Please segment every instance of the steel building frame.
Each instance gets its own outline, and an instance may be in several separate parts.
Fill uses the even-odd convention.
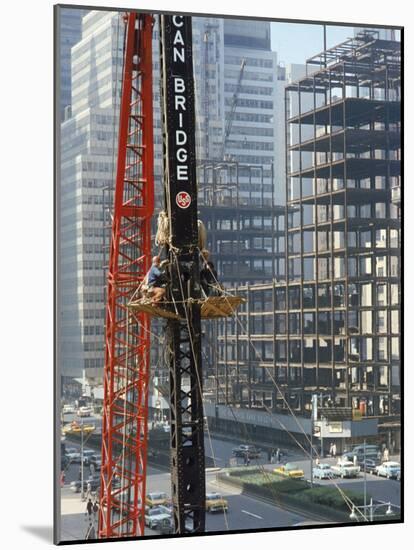
[[[392,201],[392,192],[400,189],[401,158],[400,147],[401,120],[400,91],[401,54],[399,41],[379,40],[376,33],[364,33],[308,60],[309,65],[319,66],[297,82],[287,86],[285,96],[287,169],[286,192],[286,280],[246,286],[236,290],[248,300],[238,314],[246,330],[243,339],[261,349],[262,361],[250,350],[242,351],[241,337],[229,320],[224,324],[218,338],[218,370],[227,393],[225,401],[243,407],[281,410],[285,407],[272,382],[266,379],[266,368],[270,368],[290,406],[299,414],[310,415],[312,393],[322,393],[337,406],[351,406],[366,415],[380,417],[380,432],[387,433],[389,449],[392,438],[398,439],[400,404],[400,223],[399,200]],[[255,324],[267,327],[265,331],[254,328]],[[268,310],[259,304],[274,304]]]

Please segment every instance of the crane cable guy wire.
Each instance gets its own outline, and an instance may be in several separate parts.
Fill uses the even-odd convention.
[[[265,409],[271,419],[275,419],[288,434],[294,442],[306,455],[310,457],[310,453],[305,449],[293,434],[279,419],[274,416],[268,408]],[[244,422],[238,419],[233,407],[229,404],[228,406],[235,422],[241,426],[244,432],[246,440],[253,445],[252,439]],[[350,510],[352,510],[354,504],[351,498],[345,494],[333,478],[333,484],[338,491]],[[271,475],[269,473],[256,459],[256,464],[267,481],[272,481]],[[215,458],[210,429],[207,421],[207,429],[210,446],[213,454],[213,460],[216,466],[217,462]],[[225,392],[219,378],[214,375],[217,384],[223,395],[225,397]],[[280,502],[276,491],[271,487],[271,491],[277,503]],[[355,510],[367,521],[366,516],[355,506]],[[151,331],[151,335],[158,339],[161,344],[161,339],[156,334]],[[187,309],[185,308],[187,324],[190,322],[187,312]],[[226,527],[228,530],[228,524],[227,519],[225,516]],[[198,376],[197,378],[200,385],[200,392],[201,390],[201,382]],[[203,409],[205,400],[203,395]],[[184,303],[185,299],[179,302]],[[180,285],[182,284],[180,276]],[[180,291],[183,292],[182,286]],[[192,344],[191,339],[190,342]]]
[[[270,378],[273,384],[281,396],[283,401],[286,405],[291,415],[295,421],[312,448],[312,453],[315,453],[318,459],[321,458],[317,450],[313,445],[311,440],[304,429],[297,416],[290,406],[269,368],[270,367],[264,367]],[[215,281],[217,286],[222,292],[230,307],[235,320],[240,326],[245,334],[247,334],[238,316],[237,312],[225,295],[225,291],[221,288],[219,283],[212,270],[209,270]],[[333,479],[333,483],[351,510],[350,502],[353,504],[351,499],[345,495],[337,483]],[[249,339],[249,343],[252,347],[259,361],[263,363],[263,359],[253,343]],[[206,260],[201,250],[199,252],[203,259]],[[358,510],[365,519],[365,515],[359,510]],[[310,453],[306,453],[310,456]]]

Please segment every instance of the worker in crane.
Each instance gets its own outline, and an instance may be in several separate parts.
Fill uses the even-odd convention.
[[[207,249],[203,249],[200,254],[202,262],[202,268],[200,272],[200,283],[204,292],[207,297],[211,294],[217,292],[219,288],[217,280],[217,272],[213,263],[210,259],[210,254]]]
[[[166,286],[168,282],[168,278],[165,272],[161,267],[161,261],[160,256],[157,255],[152,258],[152,265],[146,276],[147,292],[151,297],[151,303],[154,305],[160,303],[164,299],[166,291]]]

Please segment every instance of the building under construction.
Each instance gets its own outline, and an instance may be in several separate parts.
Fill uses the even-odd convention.
[[[318,394],[320,407],[341,407],[367,419],[377,419],[377,429],[391,449],[399,447],[400,415],[400,218],[398,193],[400,189],[401,71],[401,43],[393,40],[380,40],[376,32],[365,32],[308,60],[306,76],[285,88],[287,165],[285,228],[287,277],[264,284],[238,287],[237,293],[247,298],[236,319],[228,319],[220,322],[217,355],[216,400],[216,427],[231,430],[230,421],[219,423],[217,411],[221,404],[258,411],[283,412],[288,406],[305,418],[310,416],[312,395]]]

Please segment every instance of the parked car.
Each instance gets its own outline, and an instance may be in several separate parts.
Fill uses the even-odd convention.
[[[89,482],[91,487],[91,491],[95,492],[99,487],[100,485],[100,476],[90,476],[86,479],[84,479],[83,483],[83,487],[84,491],[87,491]],[[80,480],[75,480],[70,483],[70,490],[73,492],[77,493],[81,492],[81,488],[82,484]]]
[[[93,454],[93,455],[89,457],[89,464],[93,464],[94,465],[96,469],[100,468],[102,463],[100,455],[96,454]]]
[[[79,408],[77,414],[80,417],[88,417],[92,415],[93,413],[93,407],[83,406]]]
[[[243,458],[247,456],[249,458],[259,458],[261,455],[260,450],[255,447],[256,446],[248,445],[240,445],[237,447],[232,449],[232,453],[234,457],[239,457]]]
[[[163,523],[167,521],[172,524],[172,515],[169,509],[163,506],[153,506],[155,507],[147,508],[145,515],[145,525],[152,529],[156,529],[162,526]]]
[[[146,496],[146,504],[149,508],[154,507],[168,504],[169,500],[167,493],[163,492],[151,492],[153,493],[148,493]]]
[[[320,463],[313,468],[313,474],[314,478],[323,479],[331,479],[335,476],[332,470],[331,465],[324,463]]]
[[[75,463],[80,463],[81,458],[79,449],[73,448],[66,448],[65,455],[69,458],[70,462]]]
[[[365,450],[363,445],[359,445],[349,450],[344,452],[342,456],[343,460],[353,461],[356,455],[358,463],[365,458],[376,459],[381,455],[379,447],[376,445],[365,445]]]
[[[362,459],[359,463],[361,470],[371,474],[376,473],[376,469],[379,464],[380,464],[380,460],[376,458],[366,458],[364,462]]]
[[[216,512],[223,512],[228,510],[228,501],[222,497],[219,493],[206,493],[206,511],[211,513]]]
[[[376,467],[376,475],[384,477],[388,479],[398,479],[401,474],[401,470],[400,463],[391,461],[386,461],[388,462],[384,462]]]
[[[304,479],[304,471],[297,465],[293,463],[287,463],[287,464],[279,466],[273,470],[273,472],[283,476],[286,477],[296,479]]]
[[[91,462],[91,458],[96,455],[95,454],[96,452],[92,450],[84,449],[83,454],[83,462],[86,466],[90,464]]]
[[[70,462],[70,460],[68,456],[66,455],[61,455],[61,470],[65,470],[69,464]]]
[[[360,467],[352,462],[344,460],[340,460],[337,464],[332,466],[331,468],[335,476],[342,477],[340,478],[345,478],[358,477],[360,472]]]

